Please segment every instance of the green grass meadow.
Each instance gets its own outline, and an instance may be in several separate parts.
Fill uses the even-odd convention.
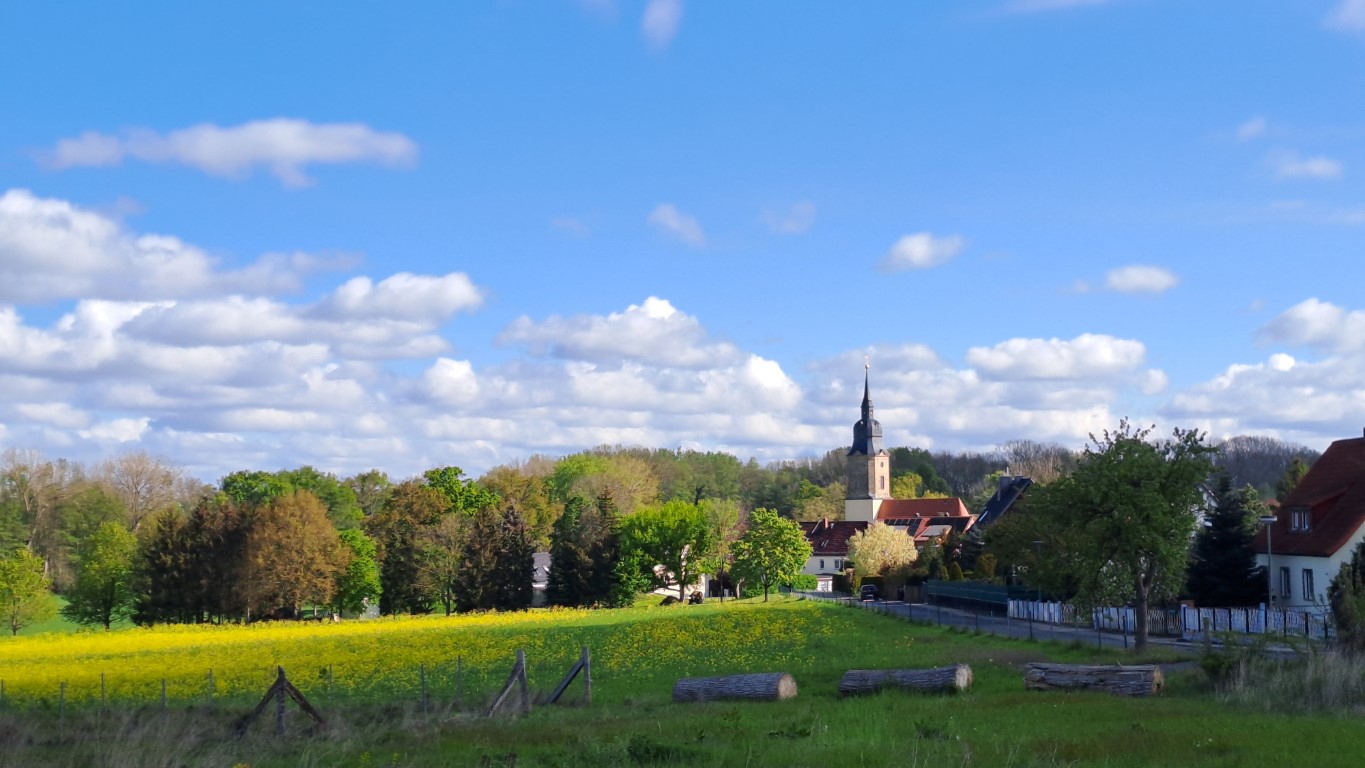
[[[461,629],[464,618],[409,619],[413,632],[435,633],[474,655],[477,644],[528,646],[533,690],[552,689],[582,643],[593,648],[593,704],[537,705],[528,717],[481,718],[473,702],[462,712],[452,708],[447,691],[435,691],[425,714],[414,697],[318,699],[329,728],[310,732],[303,717],[290,710],[286,737],[273,736],[273,709],[240,740],[230,737],[232,721],[250,707],[248,701],[180,702],[165,712],[152,703],[114,707],[73,706],[62,716],[50,703],[0,711],[0,765],[29,766],[564,766],[1218,766],[1359,766],[1365,763],[1365,717],[1357,707],[1309,715],[1223,701],[1195,665],[1179,664],[1161,696],[1134,700],[1097,693],[1028,692],[1023,689],[1022,666],[1036,660],[1088,663],[1177,662],[1171,655],[1138,658],[1121,651],[989,637],[915,624],[853,608],[784,599],[765,605],[757,601],[565,614],[562,621],[506,619],[474,632]],[[837,694],[838,679],[849,668],[924,668],[958,662],[971,664],[976,682],[965,694],[944,696],[896,692],[843,700]],[[674,704],[671,687],[679,676],[789,671],[800,686],[798,698],[782,702]],[[167,667],[205,649],[163,648]],[[276,654],[308,653],[307,637],[275,649]],[[564,699],[577,702],[580,690],[576,682]],[[18,663],[0,674],[21,674]]]

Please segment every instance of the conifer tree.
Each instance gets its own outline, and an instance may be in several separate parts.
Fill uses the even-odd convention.
[[[501,545],[501,517],[493,507],[487,506],[478,510],[473,516],[463,554],[463,565],[455,582],[455,604],[457,612],[467,612],[497,608],[498,588],[495,580],[498,576],[499,552]]]
[[[1252,543],[1255,534],[1258,517],[1267,513],[1254,488],[1248,486],[1233,490],[1229,477],[1225,475],[1220,478],[1216,491],[1216,506],[1206,518],[1205,525],[1196,534],[1187,575],[1187,592],[1200,607],[1232,607],[1256,605],[1265,598],[1263,570],[1257,566]]]
[[[550,605],[577,607],[590,604],[593,575],[593,563],[585,545],[584,514],[586,505],[582,496],[574,496],[565,503],[564,511],[552,528],[550,556],[551,564],[546,597]]]
[[[509,506],[503,516],[499,530],[497,560],[493,581],[496,588],[495,608],[499,610],[524,610],[530,607],[533,595],[534,547],[523,516],[519,509],[514,506]]]
[[[592,568],[590,587],[591,604],[612,607],[627,607],[634,601],[636,595],[648,588],[648,583],[635,563],[625,562],[621,544],[621,524],[617,506],[610,492],[605,490],[597,497],[594,507],[588,512],[586,528],[590,531],[591,543],[588,549]]]

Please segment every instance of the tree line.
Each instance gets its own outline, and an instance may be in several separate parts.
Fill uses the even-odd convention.
[[[90,467],[13,448],[0,456],[0,553],[25,552],[23,569],[39,563],[43,582],[67,598],[69,616],[102,625],[118,619],[108,606],[122,605],[138,621],[221,621],[299,615],[307,605],[337,612],[356,612],[374,604],[384,614],[518,605],[525,595],[486,596],[477,584],[459,585],[459,572],[475,573],[497,562],[489,548],[524,553],[551,549],[560,563],[626,559],[602,572],[579,576],[578,586],[552,585],[565,604],[612,605],[647,585],[698,570],[719,574],[732,589],[741,586],[735,559],[740,538],[756,510],[769,510],[782,520],[842,519],[846,450],[834,449],[817,458],[760,464],[723,453],[605,446],[555,459],[542,456],[494,468],[475,481],[455,467],[438,468],[398,483],[376,469],[344,478],[312,468],[233,472],[209,487],[168,462],[139,451]],[[893,494],[899,498],[956,495],[978,509],[1003,472],[1052,482],[1073,473],[1086,454],[1034,441],[1010,441],[989,454],[937,452],[908,447],[892,448]],[[1313,452],[1266,438],[1233,438],[1212,459],[1240,478],[1262,477],[1289,457],[1305,468]],[[920,575],[950,575],[981,553],[983,544],[978,537],[929,547],[917,556]],[[672,545],[656,534],[667,523],[677,537],[686,530],[676,513],[686,508],[703,517],[708,537]],[[746,571],[749,584],[771,588],[773,570]],[[631,562],[648,548],[662,576]],[[673,518],[642,529],[643,522],[665,512]]]

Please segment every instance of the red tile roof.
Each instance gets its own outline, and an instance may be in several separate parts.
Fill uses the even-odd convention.
[[[971,514],[959,498],[940,498],[936,499],[891,499],[883,501],[879,507],[877,516],[879,520],[925,517],[969,516]]]
[[[812,547],[813,555],[826,557],[831,556],[842,557],[848,555],[848,540],[852,535],[866,529],[869,523],[864,521],[831,521],[826,518],[817,521],[799,523]]]
[[[1365,521],[1365,437],[1334,441],[1300,481],[1296,488],[1282,500],[1276,513],[1277,520],[1271,526],[1273,554],[1330,557],[1345,545]],[[1296,508],[1310,510],[1310,523],[1306,531],[1293,531],[1293,513]],[[1254,545],[1257,552],[1266,553],[1266,533],[1263,529],[1257,534]]]

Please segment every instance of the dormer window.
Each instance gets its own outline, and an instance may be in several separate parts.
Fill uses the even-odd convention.
[[[1311,510],[1307,508],[1296,508],[1290,510],[1291,524],[1291,531],[1296,532],[1306,532],[1310,530],[1311,526]]]

